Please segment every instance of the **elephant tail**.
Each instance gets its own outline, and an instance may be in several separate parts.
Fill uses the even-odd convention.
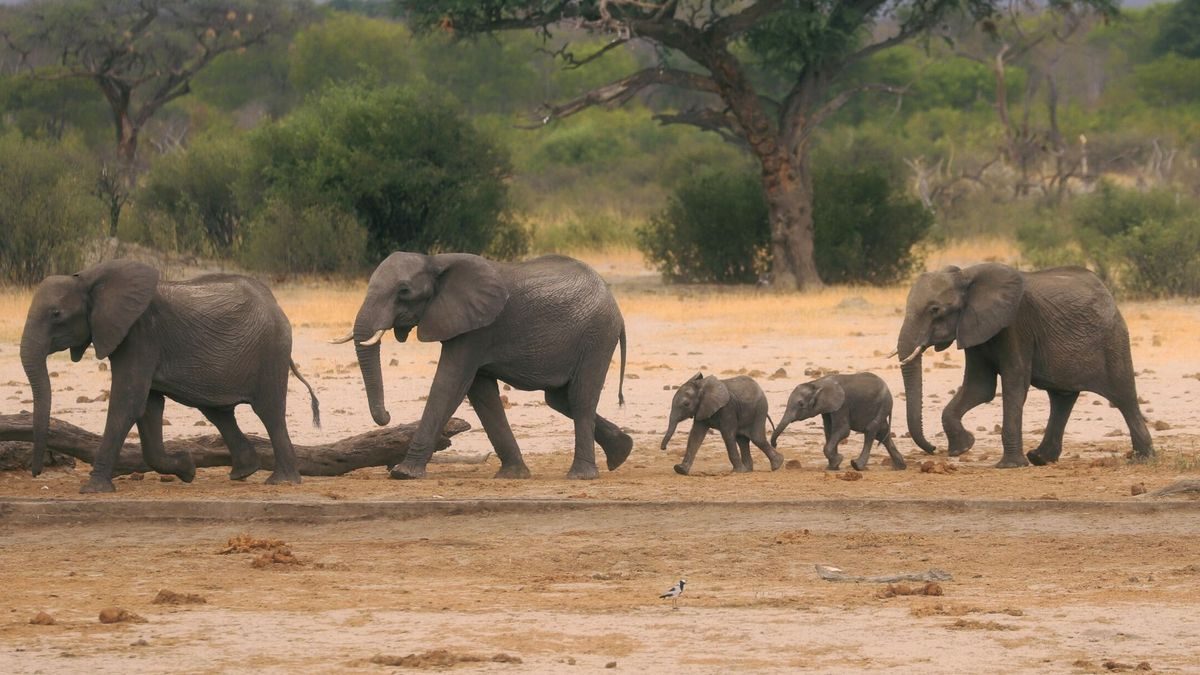
[[[313,416],[313,425],[318,429],[321,425],[320,420],[319,401],[312,386],[309,383],[302,375],[298,369],[296,364],[293,359],[290,363],[291,372],[303,383],[310,393],[311,405]]]
[[[776,430],[776,426],[774,422],[770,416],[768,412],[766,415],[766,419],[770,422],[772,430],[773,435],[774,434]]]
[[[627,351],[625,326],[622,326],[621,332],[619,337],[620,351],[620,377],[618,395],[618,400],[619,406],[623,407],[625,403],[623,392],[623,382],[625,378],[626,355]]]

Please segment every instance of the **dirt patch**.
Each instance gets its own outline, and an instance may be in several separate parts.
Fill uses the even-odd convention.
[[[161,589],[152,601],[152,604],[161,605],[183,605],[206,604],[206,598],[198,594],[186,593],[179,593],[166,589]]]
[[[123,608],[113,607],[103,608],[99,613],[98,618],[99,622],[103,624],[126,623],[146,623],[147,619],[135,613]]]
[[[286,543],[278,539],[267,539],[257,538],[245,533],[243,533],[229,539],[226,546],[218,552],[222,554],[247,553],[265,549],[274,549],[286,547]]]
[[[378,655],[371,658],[370,662],[374,664],[394,667],[426,669],[431,668],[449,668],[460,664],[481,663],[521,664],[523,659],[504,653],[499,653],[489,657],[475,655],[455,653],[444,649],[437,649],[398,657],[394,656]]]
[[[942,586],[936,582],[926,582],[925,584],[919,585],[897,584],[889,584],[877,592],[876,596],[882,599],[890,598],[898,596],[942,596],[944,593]]]

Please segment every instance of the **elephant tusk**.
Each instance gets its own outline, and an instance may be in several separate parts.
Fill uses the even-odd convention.
[[[386,329],[380,329],[369,339],[365,341],[357,343],[361,346],[372,346],[379,343],[386,331]]]
[[[907,365],[921,354],[928,346],[917,346],[909,356],[901,361],[899,365]]]
[[[887,359],[890,359],[897,356],[898,354],[898,350],[894,350],[894,351],[890,353],[886,356],[883,358]]]
[[[344,336],[340,338],[328,341],[331,344],[342,344],[348,342],[353,339],[353,332],[351,331]]]

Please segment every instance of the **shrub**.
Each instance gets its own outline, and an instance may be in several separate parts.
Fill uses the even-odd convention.
[[[242,137],[218,138],[200,137],[185,151],[166,156],[156,162],[147,176],[137,196],[141,228],[129,232],[135,239],[157,247],[167,245],[178,251],[224,257],[230,256],[243,235],[241,229],[247,211],[237,193],[249,156]]]
[[[668,281],[686,282],[753,283],[761,271],[770,241],[770,231],[767,206],[760,181],[753,173],[733,173],[716,170],[701,174],[679,184],[663,213],[653,216],[647,225],[637,230],[638,244],[647,258]]]
[[[28,285],[36,284],[49,274],[74,272],[82,267],[84,250],[88,242],[103,235],[104,228],[100,202],[91,195],[96,177],[93,165],[85,155],[67,146],[24,139],[14,134],[0,136],[0,202],[5,206],[0,211],[0,282]]]
[[[510,172],[507,153],[471,125],[450,102],[433,94],[395,88],[368,89],[358,85],[331,86],[280,122],[261,128],[252,135],[254,163],[251,191],[263,202],[277,198],[300,208],[312,205],[328,206],[353,215],[368,233],[367,262],[377,261],[396,249],[420,251],[445,250],[484,252],[501,238],[508,242],[500,250],[519,250],[520,231],[511,221],[506,180]]]
[[[246,268],[278,274],[296,273],[317,274],[350,273],[360,271],[364,263],[367,236],[365,228],[349,213],[329,205],[317,205],[300,208],[281,200],[271,200],[262,208],[249,225],[245,242],[239,251],[239,260]]]
[[[731,172],[716,170],[681,182],[665,210],[637,232],[640,249],[669,281],[733,283],[754,282],[769,263],[770,230],[766,200],[758,176],[753,171]],[[816,264],[825,282],[887,284],[903,279],[920,262],[912,248],[927,235],[934,218],[917,200],[905,196],[879,171],[825,171],[819,172],[814,181],[814,220]]]

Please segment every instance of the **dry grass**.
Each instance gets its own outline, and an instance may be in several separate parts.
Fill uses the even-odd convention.
[[[22,289],[0,289],[0,341],[7,343],[15,343],[19,341],[27,314],[33,291]]]

